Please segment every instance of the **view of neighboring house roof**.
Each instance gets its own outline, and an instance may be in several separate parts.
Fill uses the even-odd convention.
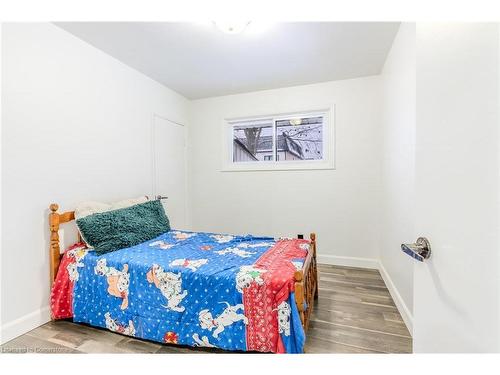
[[[289,137],[282,135],[278,135],[277,140],[277,151],[288,151],[292,153],[297,155],[298,157],[303,158],[303,154],[301,145]],[[273,144],[273,140],[272,136],[261,136],[258,141],[257,152],[261,152],[272,151]]]

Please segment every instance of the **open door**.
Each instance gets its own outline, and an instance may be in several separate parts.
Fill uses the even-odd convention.
[[[162,201],[170,221],[171,227],[177,229],[185,229],[187,225],[187,216],[186,177],[186,132],[184,126],[155,114],[153,117],[152,142],[153,150],[153,193],[156,195],[168,196],[168,199]]]
[[[415,161],[416,175],[416,233],[429,239],[432,252],[430,258],[422,262],[414,261],[414,352],[492,352],[499,351],[499,213],[499,103],[498,99],[499,71],[499,30],[497,24],[417,24],[417,108]]]

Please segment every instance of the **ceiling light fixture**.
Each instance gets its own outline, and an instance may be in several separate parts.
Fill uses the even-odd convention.
[[[242,21],[238,22],[214,21],[214,25],[221,31],[225,33],[232,34],[238,34],[243,32],[247,27],[250,23],[250,21]]]

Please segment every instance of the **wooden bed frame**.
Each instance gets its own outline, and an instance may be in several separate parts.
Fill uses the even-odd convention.
[[[294,275],[295,283],[295,299],[305,332],[308,327],[315,300],[318,296],[318,283],[316,253],[316,237],[315,233],[310,233],[310,249],[304,263],[303,269],[296,271]],[[62,213],[58,213],[59,206],[54,203],[50,205],[49,223],[50,231],[50,282],[51,288],[55,279],[62,255],[59,236],[59,230],[60,224],[71,222],[75,219],[74,211],[69,211]],[[82,240],[78,233],[78,241]]]

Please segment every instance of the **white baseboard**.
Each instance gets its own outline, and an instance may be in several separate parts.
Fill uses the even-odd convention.
[[[411,336],[413,336],[413,316],[400,294],[397,288],[389,274],[386,270],[381,262],[379,262],[379,271],[399,311],[404,321]]]
[[[2,344],[13,339],[34,329],[50,321],[50,316],[49,307],[47,306],[42,308],[5,324],[0,327],[0,344]]]
[[[374,269],[379,269],[379,261],[375,259],[371,258],[351,257],[342,256],[326,255],[319,255],[318,253],[317,259],[318,263],[328,264],[341,266],[354,267]]]
[[[386,285],[393,300],[396,305],[409,332],[413,337],[413,316],[400,294],[392,279],[382,264],[378,259],[370,258],[351,257],[328,255],[317,255],[318,264],[319,263],[342,266],[363,268],[379,270],[380,274]]]

